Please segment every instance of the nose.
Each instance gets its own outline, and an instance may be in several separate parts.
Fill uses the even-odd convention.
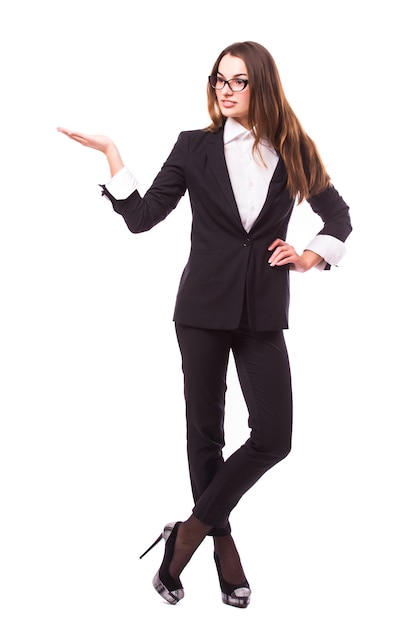
[[[225,82],[225,83],[222,88],[222,91],[224,94],[225,90],[226,90],[228,94],[233,93],[228,82]]]

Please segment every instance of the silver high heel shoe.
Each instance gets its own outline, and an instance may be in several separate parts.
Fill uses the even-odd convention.
[[[163,561],[158,571],[153,578],[152,583],[156,591],[170,604],[177,604],[184,596],[184,590],[179,578],[175,579],[169,573],[169,566],[173,556],[178,529],[182,522],[174,522],[166,524],[163,531],[155,541],[139,558],[143,558],[154,546],[158,544],[161,539],[165,539],[165,549]]]
[[[217,555],[214,551],[214,558],[218,574],[222,595],[222,599],[223,603],[240,608],[245,608],[249,605],[251,596],[251,590],[248,582],[246,579],[237,585],[232,584],[225,581],[222,574],[219,560]]]

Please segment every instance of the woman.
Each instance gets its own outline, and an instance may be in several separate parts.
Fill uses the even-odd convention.
[[[195,506],[186,521],[168,524],[150,549],[162,538],[166,541],[163,561],[152,582],[157,592],[173,605],[185,596],[179,576],[204,538],[211,534],[223,602],[241,608],[249,606],[251,591],[230,530],[229,515],[240,499],[266,471],[283,459],[290,452],[292,425],[292,396],[290,371],[283,332],[288,326],[289,270],[304,272],[312,268],[327,269],[339,262],[345,251],[344,242],[351,231],[348,207],[331,183],[314,143],[305,133],[285,97],[274,60],[264,47],[254,42],[233,43],[219,54],[208,81],[208,108],[212,122],[208,129],[183,132],[145,196],[138,195],[137,182],[124,164],[117,148],[109,138],[58,129],[75,141],[106,154],[112,179],[102,190],[133,233],[144,232],[167,217],[188,189],[193,218],[190,256],[180,281],[174,315],[176,331],[182,358],[187,427],[187,449],[191,483]],[[222,454],[224,443],[224,406],[229,352],[233,353],[242,391],[248,408],[250,434],[248,440],[225,461]],[[305,199],[322,219],[324,226],[299,255],[285,239],[293,206]]]

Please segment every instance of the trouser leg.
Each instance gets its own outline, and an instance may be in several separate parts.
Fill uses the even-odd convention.
[[[257,333],[251,331],[243,324],[238,331],[203,331],[195,328],[193,334],[181,327],[182,340],[187,334],[187,341],[180,342],[183,357],[187,414],[188,450],[195,502],[194,515],[203,522],[218,529],[229,529],[229,515],[245,492],[269,469],[285,457],[290,452],[292,425],[292,399],[290,371],[285,343],[282,331]],[[224,403],[228,355],[230,348],[233,352],[240,383],[249,412],[250,438],[224,462],[221,452],[224,442]],[[208,369],[222,362],[222,369],[214,371]],[[204,476],[203,480],[197,481],[196,476]],[[194,339],[191,346],[189,339],[192,335]]]
[[[182,364],[184,376],[184,391],[186,406],[187,440],[187,451],[191,485],[194,501],[197,502],[224,462],[222,451],[225,445],[224,434],[224,417],[227,370],[231,344],[231,332],[200,329],[176,324],[176,329],[178,341],[182,357]],[[230,527],[227,523],[222,529],[213,528],[210,534],[215,535],[230,534]]]
[[[220,527],[228,523],[230,513],[242,497],[266,471],[287,456],[291,447],[292,419],[292,397],[290,372],[283,332],[265,333],[252,333],[248,331],[234,333],[232,346],[241,387],[249,410],[250,437],[239,449],[226,460],[196,504],[194,510],[196,517],[208,524]]]

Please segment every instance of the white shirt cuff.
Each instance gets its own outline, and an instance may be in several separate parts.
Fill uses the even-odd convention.
[[[344,243],[338,239],[330,235],[317,235],[306,247],[305,249],[310,250],[323,257],[323,260],[315,267],[320,270],[324,270],[327,264],[337,266],[340,261],[346,253],[346,248]]]
[[[129,197],[138,187],[138,182],[134,176],[126,166],[125,166],[115,174],[105,186],[106,188],[113,197],[118,200],[123,200]]]

